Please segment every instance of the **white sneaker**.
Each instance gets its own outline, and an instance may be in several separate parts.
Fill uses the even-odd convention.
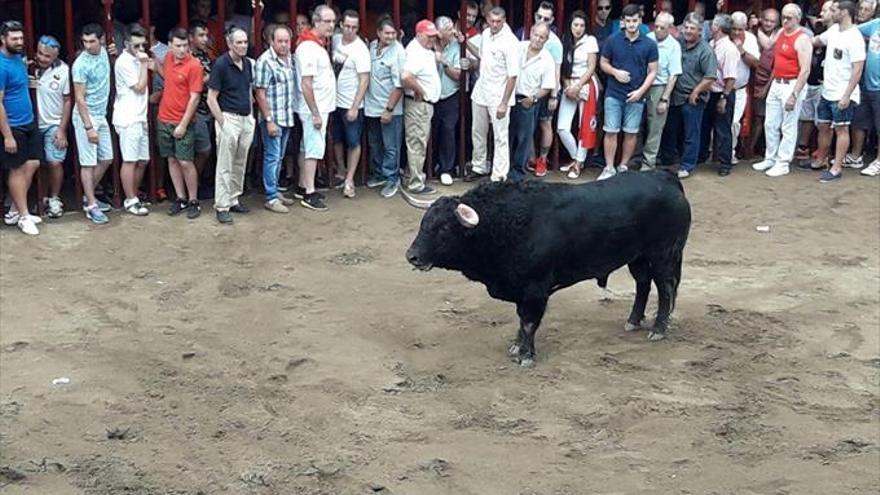
[[[737,165],[739,161],[738,157],[734,154],[733,153],[731,160],[731,164],[733,165]]]
[[[34,236],[39,234],[39,230],[36,226],[36,222],[33,221],[33,216],[27,215],[29,216],[22,217],[18,220],[17,225],[18,227],[24,234]]]
[[[597,179],[597,181],[600,181],[608,179],[615,176],[618,172],[612,167],[605,167],[600,174]]]
[[[844,162],[844,168],[851,168],[860,169],[864,166],[863,157],[861,156],[856,157],[852,155],[846,154]]]
[[[440,181],[442,185],[446,186],[450,186],[453,184],[453,180],[452,176],[448,173],[443,173],[442,175],[441,173]]]
[[[765,171],[773,167],[776,163],[772,160],[765,160],[752,164],[752,168],[757,171]]]
[[[874,161],[867,167],[859,172],[863,175],[873,177],[880,175],[880,157]]]
[[[64,213],[64,209],[62,201],[57,197],[50,197],[45,199],[45,203],[47,206],[47,213],[50,218],[56,219],[62,217]]]
[[[627,172],[629,170],[627,165],[626,164],[622,164],[618,166],[617,171],[619,173]]]
[[[777,162],[774,166],[767,170],[766,170],[765,174],[770,177],[778,177],[783,176],[789,174],[790,170],[789,164],[784,162]]]
[[[149,210],[141,204],[138,198],[125,199],[123,205],[125,210],[129,213],[136,216],[145,216],[149,214]]]
[[[680,169],[679,171],[678,169],[677,175],[679,179],[684,179],[689,177],[691,173],[684,169]]]

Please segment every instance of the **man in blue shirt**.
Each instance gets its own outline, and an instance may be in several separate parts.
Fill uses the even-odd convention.
[[[867,41],[866,59],[862,78],[863,88],[861,96],[861,102],[856,114],[864,114],[864,119],[866,132],[872,124],[880,139],[880,18],[859,25],[858,28]],[[864,175],[874,177],[880,175],[880,154],[877,154],[873,162],[860,172]],[[856,126],[856,121],[863,120],[855,117],[853,125]]]
[[[4,219],[8,225],[17,225],[22,232],[29,235],[38,235],[37,225],[39,217],[29,215],[27,200],[27,193],[30,187],[33,175],[38,168],[41,155],[41,137],[35,121],[32,103],[30,98],[28,78],[25,61],[22,55],[24,47],[24,33],[22,24],[17,21],[6,21],[0,27],[0,39],[3,43],[0,47],[0,130],[3,136],[4,148],[0,158],[3,166],[8,172],[8,186],[14,204]]]
[[[629,4],[623,10],[624,31],[622,35],[614,36],[608,39],[602,51],[600,62],[601,69],[609,76],[604,100],[605,120],[603,128],[605,133],[604,146],[606,166],[597,180],[603,180],[614,176],[618,171],[622,172],[627,170],[627,163],[634,153],[645,104],[645,96],[653,83],[657,72],[658,52],[657,43],[640,32],[639,28],[642,18],[639,5]],[[615,160],[618,136],[622,126],[624,135],[620,165],[615,169]]]

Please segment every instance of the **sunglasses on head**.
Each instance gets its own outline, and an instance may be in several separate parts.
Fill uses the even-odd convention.
[[[58,40],[52,36],[44,35],[40,38],[38,43],[49,48],[57,49],[60,48],[60,44]]]

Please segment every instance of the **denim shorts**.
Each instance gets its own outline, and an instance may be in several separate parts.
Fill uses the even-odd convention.
[[[98,162],[112,161],[114,157],[113,147],[110,128],[109,124],[104,116],[100,117],[91,116],[92,123],[98,135],[98,144],[90,143],[83,123],[77,112],[74,112],[73,120],[78,155],[80,163],[80,166],[91,167],[97,166]]]
[[[358,116],[354,122],[350,122],[344,117],[349,109],[341,108],[337,108],[332,115],[333,121],[332,132],[332,136],[334,143],[343,143],[346,148],[353,148],[361,145],[361,139],[364,121],[364,113],[363,109],[359,110]]]
[[[539,101],[538,120],[541,121],[552,121],[555,113],[554,111],[550,111],[549,106],[549,102],[553,97],[549,95]],[[560,97],[558,94],[556,98],[557,102],[557,109],[558,107],[558,100]]]
[[[325,114],[321,114],[322,125],[320,129],[317,129],[313,126],[310,114],[298,114],[300,120],[302,124],[303,134],[301,144],[301,149],[304,153],[304,159],[311,159],[320,160],[324,159],[326,147],[326,132],[329,118],[331,114]]]
[[[194,138],[195,152],[200,154],[210,152],[212,147],[212,143],[210,131],[212,124],[212,117],[209,115],[205,115],[197,113],[195,117],[193,128],[194,132]]]
[[[853,119],[855,103],[851,103],[845,111],[838,108],[838,102],[832,102],[822,97],[817,108],[816,123],[830,123],[832,127],[838,127],[850,125]]]
[[[40,131],[43,137],[44,159],[46,163],[61,163],[66,159],[67,153],[67,148],[63,149],[57,148],[55,144],[55,134],[59,126],[53,125]]]
[[[623,125],[623,132],[629,134],[639,134],[645,105],[644,102],[629,103],[610,97],[606,97],[604,101],[605,118],[603,130],[607,133],[618,133],[621,129],[621,122]]]

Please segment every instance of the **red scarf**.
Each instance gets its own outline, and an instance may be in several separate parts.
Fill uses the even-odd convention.
[[[579,135],[580,145],[587,150],[595,149],[597,145],[598,129],[597,111],[598,89],[592,78],[591,78],[588,84],[588,96],[583,105],[583,112],[581,119],[579,130]]]
[[[302,32],[297,39],[295,45],[296,46],[306,41],[312,41],[318,44],[323,48],[325,47],[325,40],[321,37],[316,34],[310,29],[309,29]]]

